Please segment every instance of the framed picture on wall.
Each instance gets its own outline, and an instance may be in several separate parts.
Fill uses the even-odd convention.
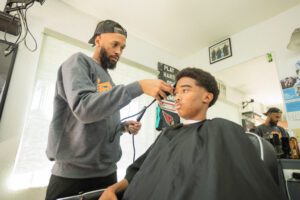
[[[4,107],[6,97],[9,86],[10,81],[17,52],[18,48],[17,47],[12,50],[12,52],[7,55],[6,56],[8,46],[13,45],[13,44],[3,40],[0,40],[0,117],[1,119],[3,109]]]
[[[209,54],[210,64],[212,64],[219,61],[232,56],[232,51],[231,42],[230,38],[228,38],[214,45],[209,47]]]

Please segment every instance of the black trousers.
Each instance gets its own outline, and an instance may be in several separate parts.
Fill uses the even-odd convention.
[[[116,172],[112,174],[105,177],[88,178],[84,179],[76,179],[60,177],[53,175],[51,175],[51,176],[47,190],[46,195],[46,200],[55,200],[58,198],[66,197],[94,190],[105,188],[117,182],[117,176]]]

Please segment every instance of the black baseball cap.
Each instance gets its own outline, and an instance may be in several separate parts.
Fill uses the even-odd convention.
[[[272,108],[269,108],[267,112],[263,114],[266,115],[267,115],[271,113],[282,113],[282,111],[278,108],[274,107],[270,107]]]
[[[89,41],[90,44],[95,45],[95,38],[102,33],[118,33],[123,34],[126,38],[127,36],[127,31],[118,23],[112,20],[106,20],[99,22],[97,26],[93,36]]]

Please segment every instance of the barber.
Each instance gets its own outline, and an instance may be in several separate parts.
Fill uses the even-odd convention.
[[[279,109],[275,107],[270,107],[266,113],[264,113],[267,117],[264,123],[260,125],[255,128],[255,133],[269,141],[274,147],[278,158],[289,158],[290,154],[289,139],[289,134],[282,127],[278,125],[279,120],[280,120],[282,115],[282,111]]]
[[[81,53],[77,53],[73,55],[63,63],[59,69],[55,90],[53,118],[49,130],[48,143],[46,153],[48,157],[51,161],[55,161],[47,190],[46,200],[53,200],[59,198],[73,195],[106,187],[113,184],[117,181],[117,176],[116,172],[117,168],[116,163],[121,158],[120,135],[124,132],[129,132],[135,134],[141,129],[141,123],[133,120],[124,123],[120,123],[120,109],[129,104],[131,100],[139,96],[144,93],[157,99],[157,100],[166,99],[166,93],[173,93],[173,87],[161,80],[142,80],[133,82],[127,85],[115,85],[109,74],[108,70],[115,69],[118,61],[126,45],[127,32],[120,24],[111,20],[106,20],[98,23],[94,34],[89,41],[95,48],[92,58]]]

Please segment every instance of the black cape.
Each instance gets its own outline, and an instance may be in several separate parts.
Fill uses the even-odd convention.
[[[130,183],[123,197],[123,200],[197,200],[206,200],[277,200],[282,198],[279,189],[270,173],[266,168],[255,150],[253,145],[244,132],[242,127],[234,123],[227,120],[219,118],[176,128],[169,128],[162,132],[154,144],[148,150],[148,151],[132,164],[127,170],[126,178]]]

